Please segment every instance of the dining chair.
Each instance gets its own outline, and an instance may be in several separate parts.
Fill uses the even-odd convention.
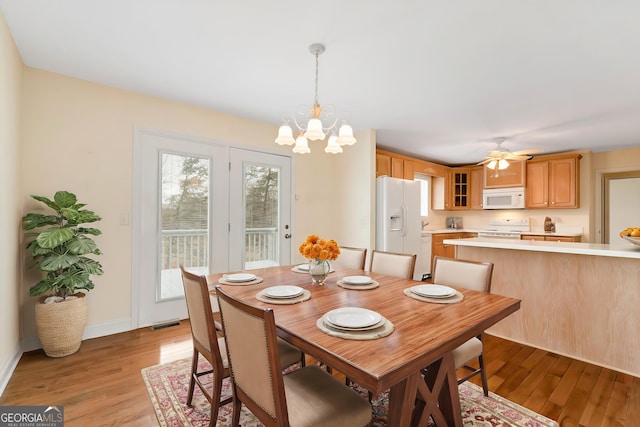
[[[364,270],[365,266],[367,250],[366,248],[357,248],[353,247],[339,246],[340,254],[338,258],[334,261],[331,262],[334,264],[355,269]]]
[[[371,256],[370,271],[372,272],[412,279],[413,277],[417,254],[405,254],[373,250]]]
[[[482,292],[490,292],[493,269],[493,264],[489,262],[480,262],[436,256],[433,262],[433,284],[465,288]],[[488,389],[483,354],[483,333],[470,339],[455,349],[453,355],[456,370],[463,368],[467,371],[466,375],[458,379],[459,384],[480,373],[484,395],[488,396]],[[478,360],[478,369],[472,367],[467,364],[476,359]]]
[[[223,335],[223,326],[221,322],[217,327],[214,321],[214,311],[206,277],[191,273],[180,266],[193,343],[193,351],[189,389],[187,399],[187,406],[191,406],[196,384],[211,406],[210,419],[210,426],[215,426],[220,406],[230,403],[232,399],[230,397],[221,401],[222,380],[230,376],[226,347]],[[277,340],[277,346],[282,366],[287,367],[299,362],[304,366],[304,358],[301,351],[283,340]],[[199,358],[201,354],[210,364],[213,369],[199,370]],[[212,375],[211,383],[201,381],[200,378],[208,374]],[[217,298],[214,306],[218,306]]]
[[[307,366],[283,375],[276,349],[277,338],[274,312],[271,308],[263,309],[251,306],[233,297],[218,286],[217,293],[225,335],[227,353],[230,366],[233,391],[233,403],[232,426],[238,426],[241,408],[243,404],[266,426],[312,426],[341,427],[364,426],[370,423],[372,416],[371,406],[366,400],[322,369],[316,366]]]

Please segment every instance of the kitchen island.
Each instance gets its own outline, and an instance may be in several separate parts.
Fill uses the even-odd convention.
[[[640,290],[640,247],[622,241],[615,245],[498,239],[472,238],[445,240],[446,244],[455,245],[457,258],[495,263],[490,292],[521,299],[521,310],[486,331],[491,334],[640,377]]]

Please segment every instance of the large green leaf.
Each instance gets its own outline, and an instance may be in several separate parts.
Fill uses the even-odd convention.
[[[23,218],[23,230],[30,230],[41,227],[47,225],[55,225],[59,224],[60,219],[56,216],[52,215],[46,215],[35,213],[27,213]]]
[[[89,274],[98,275],[102,275],[103,273],[102,267],[99,262],[89,258],[85,257],[80,257],[80,259],[75,266],[80,269],[81,269]]]
[[[44,256],[40,264],[40,269],[44,271],[55,271],[66,268],[78,262],[79,258],[77,255],[52,253],[51,254]]]
[[[38,235],[37,240],[38,244],[44,248],[53,248],[60,245],[74,237],[74,233],[71,229],[63,227],[52,227],[43,231]]]
[[[75,205],[77,201],[75,194],[65,191],[59,191],[55,193],[54,198],[55,203],[61,208],[67,208],[71,207]]]
[[[70,241],[69,242],[66,247],[71,254],[82,255],[95,252],[94,251],[97,247],[95,243],[92,239],[83,236],[79,236],[75,239]]]
[[[32,198],[45,204],[55,211],[58,211],[60,207],[53,201],[47,198],[48,197],[32,195]]]
[[[75,230],[77,234],[88,234],[96,236],[100,235],[103,233],[101,231],[95,228],[91,228],[79,227]]]
[[[68,223],[72,225],[76,225],[84,223],[89,223],[98,221],[102,218],[97,215],[92,211],[85,210],[81,211],[71,208],[64,208],[60,210]]]

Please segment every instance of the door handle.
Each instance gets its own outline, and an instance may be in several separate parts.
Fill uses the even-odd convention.
[[[287,233],[287,234],[284,235],[285,240],[286,239],[290,239],[292,236],[292,235]]]

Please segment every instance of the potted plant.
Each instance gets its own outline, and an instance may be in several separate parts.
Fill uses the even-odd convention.
[[[103,274],[102,265],[87,255],[101,255],[100,251],[91,237],[100,235],[102,231],[82,225],[99,221],[101,217],[84,208],[85,204],[77,203],[76,195],[66,191],[57,191],[52,201],[48,197],[30,196],[52,209],[54,214],[28,212],[23,218],[23,227],[26,237],[31,239],[26,244],[35,263],[42,272],[42,279],[31,287],[29,292],[31,296],[41,296],[35,307],[37,333],[45,353],[52,357],[61,357],[74,353],[79,350],[87,319],[87,306],[84,290],[88,291],[95,288],[90,276]]]

